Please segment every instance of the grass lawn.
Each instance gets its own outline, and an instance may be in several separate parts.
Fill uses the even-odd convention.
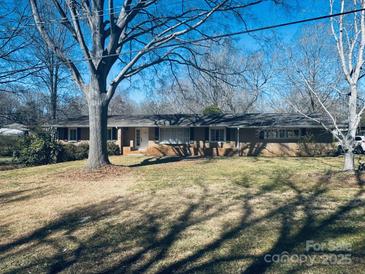
[[[46,166],[0,171],[0,273],[30,273],[49,272],[90,273],[101,272],[134,273],[138,272],[157,273],[263,273],[365,273],[365,188],[360,177],[340,172],[342,158],[227,158],[187,160],[169,162],[152,160],[142,157],[116,157],[110,158],[115,165],[90,174],[83,170],[84,161],[71,162]]]
[[[0,156],[0,164],[7,163],[11,162],[12,161],[12,157],[4,157]]]
[[[13,158],[11,157],[6,157],[0,156],[0,171],[5,170],[13,169],[22,167],[21,166],[21,165],[13,163]]]

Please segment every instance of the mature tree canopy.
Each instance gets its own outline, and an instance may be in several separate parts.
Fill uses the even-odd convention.
[[[97,168],[108,163],[106,142],[108,105],[118,86],[122,81],[140,73],[144,70],[164,63],[170,66],[185,65],[208,73],[209,68],[201,67],[194,57],[199,55],[199,50],[214,33],[212,29],[221,29],[233,19],[238,18],[242,21],[242,11],[251,6],[259,4],[262,0],[235,1],[221,0],[181,1],[177,2],[153,0],[124,0],[121,6],[116,6],[113,0],[107,2],[102,0],[53,0],[54,8],[57,12],[51,20],[44,13],[45,8],[42,1],[30,0],[34,19],[40,34],[47,45],[69,69],[75,82],[84,93],[88,103],[90,120],[90,149],[88,163],[89,168]],[[62,24],[68,33],[68,39],[73,40],[77,46],[73,51],[64,50],[51,35],[51,25],[56,22]]]

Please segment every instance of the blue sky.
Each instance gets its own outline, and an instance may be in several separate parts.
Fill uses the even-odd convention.
[[[265,2],[256,6],[253,12],[257,20],[251,20],[250,25],[251,29],[259,27],[273,25],[307,18],[325,15],[329,13],[329,0],[306,0],[300,1],[290,0],[285,2],[287,2],[289,6],[287,7],[279,5],[276,5],[270,1]],[[278,28],[274,30],[277,34],[287,41],[290,41],[297,32],[304,24],[295,25]],[[257,32],[256,35],[264,34],[272,31],[272,30],[267,31]],[[247,38],[247,35],[242,35],[241,39]],[[310,25],[314,23],[306,23]]]
[[[257,5],[251,9],[251,14],[247,22],[248,28],[252,29],[260,27],[278,24],[286,22],[292,21],[329,14],[329,0],[284,0],[288,6],[276,5],[271,0]],[[329,19],[303,24],[294,25],[280,28],[274,30],[276,36],[287,43],[289,43],[294,40],[301,27],[312,24],[329,22]],[[262,41],[258,41],[249,35],[245,34],[235,37],[237,47],[250,50],[258,49]],[[145,92],[137,89],[135,90],[129,90],[129,97],[136,101],[142,101],[147,96]],[[273,33],[273,29],[268,31],[256,32],[254,35],[258,37],[265,35],[269,35]],[[238,30],[245,29],[238,24],[233,25],[233,30]],[[220,34],[224,32],[221,30],[217,30],[214,34]]]
[[[251,8],[247,21],[248,28],[251,29],[297,20],[313,17],[325,15],[329,13],[329,0],[281,0],[289,6],[275,5],[272,1],[268,0]],[[246,34],[235,37],[236,47],[242,50],[247,50],[257,49],[262,41],[258,40]],[[288,43],[294,39],[299,29],[305,24],[300,24],[281,28],[275,30],[275,34],[284,41]],[[128,88],[130,82],[126,81],[120,85],[122,90],[127,90],[130,98],[136,101],[141,101],[150,95],[141,88]],[[214,34],[218,35],[224,33],[219,20],[213,22],[211,27]],[[232,32],[245,29],[241,23],[232,23]],[[272,30],[268,31],[256,32],[254,35],[258,37],[273,34]],[[313,23],[307,23],[306,25],[311,24],[315,24]],[[175,0],[176,4],[179,0]],[[323,19],[321,22],[325,22]]]

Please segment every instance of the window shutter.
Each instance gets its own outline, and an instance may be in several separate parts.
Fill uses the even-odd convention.
[[[301,136],[306,136],[307,134],[307,129],[306,128],[302,128],[301,131]]]
[[[117,128],[113,127],[112,130],[112,140],[117,140]]]
[[[68,128],[62,128],[63,134],[63,140],[67,140],[68,138]]]
[[[160,139],[159,132],[160,134],[159,129],[158,127],[155,127],[155,140],[157,140],[157,141]]]
[[[209,141],[209,128],[207,128],[209,127],[205,128],[205,140],[208,141]]]
[[[190,141],[194,141],[195,136],[194,135],[195,131],[194,133],[195,128],[191,127],[190,128]]]
[[[77,137],[76,138],[78,142],[80,140],[81,132],[81,128],[77,128]]]
[[[231,129],[230,128],[226,128],[226,141],[231,141]]]
[[[262,129],[262,131],[259,131],[259,139],[263,140],[264,138],[265,140],[265,133]]]

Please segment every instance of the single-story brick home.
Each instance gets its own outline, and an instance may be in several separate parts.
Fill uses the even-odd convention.
[[[226,156],[237,154],[244,155],[285,156],[309,155],[329,153],[335,146],[332,134],[322,128],[320,124],[299,114],[287,113],[250,113],[235,115],[231,114],[209,115],[176,114],[160,115],[122,115],[108,116],[108,140],[117,143],[121,150],[121,154],[142,154],[159,156],[170,155],[184,156],[189,155],[211,156],[215,155]],[[83,116],[76,119],[70,119],[59,121],[51,126],[57,128],[59,140],[63,142],[72,142],[76,143],[85,142],[89,139],[88,116]],[[329,125],[330,121],[321,121]]]

